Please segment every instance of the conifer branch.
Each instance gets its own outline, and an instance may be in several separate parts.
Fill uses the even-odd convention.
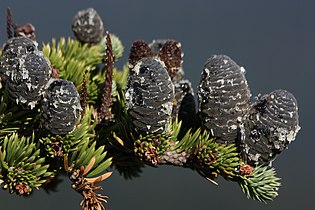
[[[198,92],[199,112],[195,112],[194,92],[190,82],[183,78],[181,44],[175,40],[156,40],[149,44],[142,40],[135,42],[132,46],[128,61],[122,70],[114,69],[114,64],[122,55],[124,48],[118,37],[108,32],[103,36],[104,29],[102,20],[93,8],[78,12],[72,26],[77,39],[68,38],[52,39],[51,43],[43,44],[43,51],[37,50],[37,43],[29,39],[35,34],[31,24],[27,24],[22,27],[15,27],[14,38],[12,32],[12,12],[7,8],[7,35],[9,39],[0,51],[0,187],[24,196],[48,183],[61,173],[67,173],[74,189],[83,196],[81,205],[84,210],[92,209],[103,210],[108,197],[96,192],[103,189],[97,184],[109,178],[112,173],[109,167],[114,167],[127,178],[139,176],[142,168],[145,164],[156,167],[160,165],[169,165],[191,169],[213,183],[217,184],[216,180],[220,175],[227,180],[237,182],[247,197],[263,202],[271,201],[277,196],[281,178],[276,177],[276,170],[267,165],[293,141],[299,129],[296,100],[293,95],[283,90],[276,90],[260,98],[252,105],[249,101],[250,93],[242,69],[226,55],[213,55],[206,62]],[[34,59],[25,69],[21,69],[21,61],[30,60],[28,56]],[[260,147],[254,146],[258,142],[266,153],[260,154]],[[281,120],[271,114],[281,113]],[[88,17],[90,21],[79,21]],[[38,89],[38,81],[42,83]]]

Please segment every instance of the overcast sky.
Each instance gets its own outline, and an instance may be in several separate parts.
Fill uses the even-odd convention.
[[[165,166],[157,168],[146,167],[140,177],[133,180],[125,180],[114,170],[114,175],[103,183],[104,191],[110,198],[106,208],[110,210],[134,209],[141,210],[196,210],[213,209],[228,210],[232,209],[241,210],[311,210],[315,209],[314,194],[315,184],[313,179],[315,171],[314,156],[315,143],[313,134],[315,101],[314,97],[315,83],[315,0],[285,0],[272,1],[234,0],[166,1],[138,0],[86,1],[80,0],[64,1],[58,0],[50,1],[30,0],[26,1],[0,0],[0,44],[6,42],[6,9],[9,5],[12,9],[14,21],[21,25],[30,22],[36,27],[38,43],[47,42],[53,38],[73,36],[71,29],[71,20],[76,11],[90,7],[94,7],[103,19],[106,30],[119,36],[125,46],[124,56],[116,66],[120,67],[126,62],[131,43],[138,38],[148,41],[159,38],[169,38],[176,39],[182,43],[184,54],[184,65],[185,77],[192,82],[196,92],[204,62],[213,54],[226,54],[246,69],[246,76],[253,95],[268,93],[275,89],[286,89],[294,94],[298,101],[301,129],[295,142],[274,162],[278,175],[283,179],[279,197],[267,205],[252,200],[248,200],[236,183],[218,179],[220,186],[215,186],[205,180],[195,172],[187,169]],[[24,199],[0,189],[0,209],[18,210],[41,209],[51,210],[60,209],[79,209],[80,195],[72,190],[69,181],[65,180],[58,188],[59,192],[48,195],[43,191],[35,192],[31,198]]]

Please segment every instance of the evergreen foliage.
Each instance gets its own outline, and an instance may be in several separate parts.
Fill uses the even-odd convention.
[[[139,175],[144,164],[155,166],[164,164],[189,168],[196,171],[205,178],[214,183],[219,174],[229,181],[237,182],[247,197],[264,202],[273,200],[278,194],[280,180],[276,175],[275,169],[265,165],[248,165],[242,158],[237,143],[224,144],[198,123],[197,126],[188,128],[183,126],[184,122],[178,120],[178,116],[168,118],[161,132],[157,133],[138,133],[135,125],[131,123],[126,103],[126,91],[128,87],[128,79],[129,71],[128,64],[121,70],[114,68],[110,82],[105,79],[111,64],[107,50],[110,43],[112,48],[111,53],[115,62],[121,57],[124,49],[123,45],[117,36],[110,34],[106,40],[106,35],[97,44],[83,43],[70,37],[57,39],[53,38],[51,42],[43,44],[42,51],[53,67],[52,79],[60,79],[72,82],[80,95],[82,109],[74,130],[65,134],[56,135],[43,128],[41,121],[43,114],[43,110],[39,103],[32,110],[23,108],[9,100],[7,85],[6,81],[1,80],[0,99],[0,186],[12,193],[25,196],[55,179],[58,174],[67,173],[72,183],[72,187],[84,197],[81,206],[85,209],[105,209],[102,203],[106,202],[107,197],[95,192],[102,189],[97,184],[111,176],[110,168],[114,167],[128,179]],[[110,103],[111,119],[99,119],[101,105],[107,99]],[[111,98],[104,98],[103,92],[109,84],[112,88]],[[181,59],[181,53],[177,49],[178,59]],[[153,81],[152,75],[146,75]],[[66,119],[68,113],[64,113]]]

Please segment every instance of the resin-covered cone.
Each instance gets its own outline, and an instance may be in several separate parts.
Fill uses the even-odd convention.
[[[129,116],[137,132],[142,134],[157,133],[161,133],[164,129],[165,124],[167,123],[171,116],[174,97],[174,88],[169,76],[163,64],[159,61],[152,58],[142,58],[130,72],[127,91],[126,94],[126,105]]]
[[[74,34],[79,41],[83,43],[95,44],[100,42],[103,36],[104,30],[103,22],[101,18],[97,12],[92,8],[87,8],[89,9],[78,11],[76,14],[73,18],[72,23],[72,29],[74,33]]]
[[[173,120],[177,117],[179,121],[183,121],[184,127],[192,127],[193,125],[196,113],[194,94],[192,86],[190,81],[186,80],[182,80],[178,82],[174,82],[175,94],[175,103],[173,107],[172,116]]]
[[[7,86],[7,89],[11,99],[17,103],[29,108],[33,109],[37,103],[41,100],[44,93],[46,85],[50,77],[52,71],[51,68],[50,63],[44,56],[41,52],[37,51],[32,53],[19,56],[16,60],[17,65],[16,68],[13,68],[6,82]]]
[[[2,55],[0,59],[0,76],[3,81],[4,81],[9,77],[10,77],[12,72],[16,70],[16,68],[18,68],[20,58],[25,55],[37,52],[37,43],[25,37],[13,37],[6,42],[3,48]]]
[[[42,106],[43,113],[42,116],[42,126],[48,131],[53,134],[61,135],[65,135],[70,133],[74,130],[77,123],[79,119],[81,109],[80,102],[80,98],[76,88],[72,82],[65,80],[52,80],[47,90]]]
[[[31,53],[35,51],[37,51],[37,43],[30,39],[25,37],[20,36],[18,37],[14,37],[8,40],[7,41],[4,46],[3,49],[3,55],[13,57],[15,57],[21,54],[26,54]]]
[[[247,113],[249,106],[250,93],[244,73],[244,69],[236,64],[232,59],[225,55],[214,55],[207,60],[201,78],[198,93],[199,109],[199,113],[203,127],[210,131],[213,136],[215,137],[217,142],[228,144],[235,143],[237,139],[239,130],[243,123],[243,116]]]
[[[290,143],[295,139],[296,135],[300,128],[298,122],[298,108],[296,99],[292,94],[285,90],[276,90],[261,97],[252,105],[244,128],[243,137],[241,147],[242,156],[247,163],[252,165],[263,164],[268,164],[275,159],[277,155],[287,148]]]

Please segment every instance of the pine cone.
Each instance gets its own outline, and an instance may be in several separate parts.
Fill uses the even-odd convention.
[[[73,18],[72,25],[72,29],[77,39],[83,43],[87,43],[92,44],[99,43],[103,37],[104,29],[102,20],[98,13],[92,8],[87,8],[89,9],[78,11],[76,14]]]
[[[171,116],[174,97],[174,87],[166,70],[161,62],[152,58],[142,58],[132,70],[131,68],[128,84],[128,88],[126,94],[126,105],[128,113],[137,132],[144,134],[155,133],[161,133],[164,129],[165,124],[167,123]]]
[[[178,81],[182,80],[184,76],[184,72],[182,67],[183,59],[183,53],[181,47],[181,43],[175,40],[161,39],[156,39],[158,40],[154,40],[148,45],[151,49],[153,56],[163,61],[166,66],[170,76],[171,76],[172,81]]]
[[[46,59],[42,53],[38,51],[35,51],[32,53],[21,55],[16,59],[16,68],[11,68],[10,76],[7,80],[7,85],[8,91],[10,98],[18,104],[29,107],[30,107],[32,110],[41,98],[45,91],[45,87],[50,77],[52,71],[51,69],[50,62]]]
[[[70,133],[74,130],[79,118],[81,108],[80,103],[80,98],[76,88],[72,82],[65,80],[52,80],[47,90],[42,107],[43,112],[42,117],[42,126],[47,130],[53,134],[60,135],[65,135]]]
[[[238,131],[243,122],[243,116],[248,112],[250,93],[244,74],[244,70],[239,66],[230,58],[224,55],[214,55],[208,59],[201,77],[198,93],[199,109],[202,125],[215,137],[217,142],[229,144],[235,143],[238,135]]]
[[[242,156],[247,163],[252,165],[263,164],[268,164],[275,159],[277,155],[287,148],[290,143],[294,140],[296,135],[300,128],[298,124],[298,111],[297,102],[294,96],[286,90],[276,90],[261,97],[251,107],[248,118],[245,125],[245,133],[243,133],[244,137],[241,147]]]
[[[3,49],[3,55],[10,57],[15,57],[21,54],[26,54],[31,53],[35,51],[37,51],[37,43],[30,39],[25,37],[20,36],[18,37],[14,37],[8,40],[7,41],[4,46]]]
[[[186,80],[182,80],[178,82],[174,82],[175,93],[175,97],[176,105],[173,106],[172,116],[174,120],[177,116],[179,121],[183,121],[185,127],[192,127],[192,126],[194,122],[196,112],[195,105],[194,94],[192,86],[190,81]]]
[[[152,57],[153,54],[152,54],[151,50],[148,45],[144,40],[137,40],[135,41],[134,41],[130,51],[129,58],[128,63],[129,61],[129,67],[130,69],[134,68],[138,61],[145,57]]]
[[[167,40],[161,48],[158,56],[161,61],[163,61],[172,80],[180,80],[181,78],[178,74],[182,73],[181,72],[183,60],[183,55],[180,43],[174,40]]]
[[[37,52],[37,43],[25,37],[13,37],[6,42],[3,49],[2,55],[0,59],[0,76],[3,81],[4,81],[9,77],[11,76],[11,72],[15,71],[18,66],[19,60],[23,55],[30,54],[36,52]]]

